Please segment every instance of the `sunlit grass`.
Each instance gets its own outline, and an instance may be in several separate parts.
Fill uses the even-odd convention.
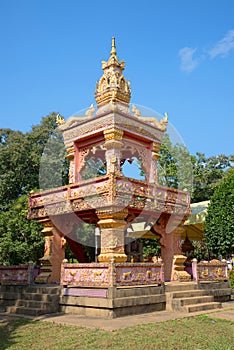
[[[61,350],[108,349],[141,350],[145,349],[150,350],[154,349],[161,350],[234,350],[234,322],[219,319],[215,319],[207,316],[192,317],[160,323],[141,325],[137,326],[110,332],[99,329],[91,329],[75,326],[61,325],[53,323],[38,321],[17,320],[13,321],[0,323],[0,349],[25,350]]]

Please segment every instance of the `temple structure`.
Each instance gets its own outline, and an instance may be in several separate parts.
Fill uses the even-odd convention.
[[[130,107],[131,90],[130,84],[123,75],[125,63],[117,58],[115,40],[113,37],[110,56],[107,62],[102,62],[103,74],[96,86],[95,96],[97,107],[91,106],[83,116],[74,116],[65,121],[59,115],[57,121],[59,129],[62,133],[70,165],[68,185],[37,193],[30,193],[28,218],[42,223],[44,227],[45,245],[44,255],[41,260],[42,272],[37,278],[37,283],[60,282],[61,276],[61,264],[65,257],[65,244],[71,245],[73,249],[81,249],[81,245],[72,240],[78,221],[93,224],[100,231],[100,250],[97,263],[85,264],[82,278],[76,277],[76,286],[86,287],[105,286],[104,272],[100,268],[112,268],[111,276],[113,280],[113,269],[122,268],[119,278],[122,285],[144,285],[156,282],[157,276],[153,266],[163,266],[165,280],[177,279],[186,280],[188,275],[181,267],[181,262],[185,258],[181,255],[180,240],[183,224],[190,212],[190,200],[188,192],[165,187],[158,185],[157,164],[159,152],[168,121],[167,113],[160,121],[155,118],[143,116],[135,106]],[[127,245],[133,240],[141,237],[149,237],[158,240],[161,246],[161,261],[159,265],[148,262],[128,262]],[[137,159],[144,175],[143,181],[123,175],[123,165]],[[180,268],[176,269],[176,260],[178,260]],[[89,170],[90,163],[95,170]]]

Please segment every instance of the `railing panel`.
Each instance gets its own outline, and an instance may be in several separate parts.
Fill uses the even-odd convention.
[[[226,263],[218,260],[204,261],[197,263],[195,259],[194,260],[192,264],[193,276],[194,280],[198,282],[201,281],[220,281],[227,280],[229,279],[228,274],[228,268]]]
[[[71,264],[63,263],[61,273],[61,284],[69,286],[90,287],[108,287],[110,284],[110,265],[101,263],[83,264]]]
[[[28,263],[30,264],[25,265],[13,266],[0,266],[0,284],[5,285],[25,285],[32,284],[34,279],[34,268],[33,264]]]
[[[61,273],[61,284],[65,286],[75,287],[97,287],[124,286],[162,284],[164,282],[163,267],[160,263],[109,263],[75,264],[71,264],[63,263]]]
[[[163,283],[163,274],[162,265],[157,263],[141,263],[143,264],[137,263],[128,263],[124,264],[115,264],[116,276],[116,285],[123,286],[140,285],[159,284]]]

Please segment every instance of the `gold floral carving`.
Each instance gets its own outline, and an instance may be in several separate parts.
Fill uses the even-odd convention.
[[[79,150],[79,163],[77,171],[79,173],[84,166],[85,164],[85,159],[88,154],[89,154],[90,150],[90,148],[86,147]]]

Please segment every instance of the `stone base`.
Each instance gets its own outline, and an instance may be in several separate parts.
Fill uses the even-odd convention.
[[[35,279],[35,283],[38,284],[48,284],[49,279],[51,275],[51,271],[49,272],[41,272]]]
[[[171,278],[171,281],[187,282],[191,281],[191,275],[183,269],[185,269],[185,268],[183,264],[187,259],[187,257],[182,255],[174,255],[173,262]]]
[[[185,282],[190,282],[191,280],[191,276],[188,272],[184,271],[173,271],[172,281]]]
[[[228,281],[218,281],[216,282],[208,281],[206,282],[199,282],[198,285],[199,289],[201,289],[207,291],[208,294],[213,296],[214,297],[214,301],[219,302],[227,302],[231,300],[232,290],[230,286],[230,282]]]
[[[35,279],[35,283],[40,284],[46,284],[50,282],[49,280],[51,276],[52,270],[52,265],[50,261],[50,257],[44,257],[40,259],[41,265],[42,265],[40,269],[40,273]]]
[[[156,311],[166,310],[166,299],[164,291],[164,286],[158,286],[123,287],[118,287],[120,288],[113,287],[105,289],[73,288],[65,288],[63,294],[60,299],[60,311],[65,313],[74,314],[92,317],[113,318]]]
[[[220,302],[229,301],[231,296],[231,290],[229,282],[204,282],[197,284],[193,282],[185,283],[171,282],[161,286],[151,285],[130,287],[90,288],[65,288],[53,285],[47,286],[0,286],[0,308],[1,312],[17,313],[24,315],[38,316],[40,314],[47,314],[61,311],[65,313],[81,315],[89,317],[113,318],[156,311],[160,311],[165,310],[167,303],[167,309],[169,310],[181,308],[181,301],[184,297],[187,303],[190,296],[194,304],[195,295],[199,298],[208,298],[208,296],[213,296],[215,302]],[[196,307],[205,306],[202,304],[197,304]],[[199,310],[190,309],[190,312]],[[191,308],[192,305],[187,305]],[[25,306],[18,306],[20,304]],[[176,304],[172,301],[176,301]]]

